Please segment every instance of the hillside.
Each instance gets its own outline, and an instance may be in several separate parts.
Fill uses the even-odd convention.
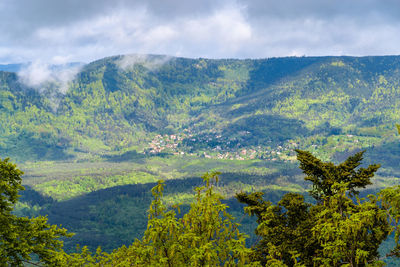
[[[390,142],[394,134],[394,124],[399,121],[399,76],[400,57],[394,56],[378,57],[308,57],[276,58],[257,60],[218,60],[175,58],[163,56],[118,56],[99,60],[86,65],[69,85],[68,91],[64,94],[56,90],[59,84],[52,82],[42,84],[40,88],[33,89],[25,86],[14,73],[0,72],[0,114],[3,122],[0,128],[0,155],[6,155],[21,161],[102,157],[106,154],[135,150],[140,153],[153,150],[149,144],[158,135],[180,135],[179,149],[167,149],[163,152],[211,152],[214,148],[227,153],[233,149],[263,147],[257,151],[266,153],[284,146],[284,152],[288,157],[291,143],[307,149],[318,147],[318,152],[324,159],[335,159],[341,152],[374,146],[374,152],[379,153],[382,142]]]
[[[24,183],[28,189],[17,212],[31,215],[48,214],[51,222],[66,224],[69,229],[78,233],[74,240],[94,246],[106,243],[109,249],[131,241],[145,225],[144,212],[149,202],[148,187],[161,178],[169,181],[173,189],[166,195],[171,203],[187,202],[187,194],[204,171],[215,170],[222,171],[221,191],[228,199],[238,191],[264,190],[271,199],[285,191],[303,192],[305,187],[296,165],[294,149],[298,148],[310,151],[324,160],[341,161],[356,150],[367,149],[365,164],[378,163],[383,164],[375,181],[374,187],[398,184],[400,151],[395,124],[400,122],[400,56],[370,57],[296,57],[249,60],[223,59],[193,59],[151,55],[129,55],[105,58],[85,65],[68,85],[68,90],[60,90],[61,84],[55,81],[48,81],[35,88],[25,85],[17,73],[0,71],[0,157],[19,162],[26,173]],[[233,212],[240,216],[241,206],[237,205]],[[82,212],[82,202],[90,212]],[[133,219],[137,224],[126,227]]]

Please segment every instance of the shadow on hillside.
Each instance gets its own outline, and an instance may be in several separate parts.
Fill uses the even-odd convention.
[[[33,189],[28,185],[23,185],[25,189],[19,192],[20,196],[19,201],[27,203],[32,206],[37,205],[42,206],[47,204],[51,204],[55,202],[52,197],[44,196],[35,190]]]
[[[93,192],[67,201],[53,203],[43,210],[42,214],[48,216],[50,223],[61,225],[71,232],[76,232],[75,236],[65,241],[66,250],[72,250],[76,244],[87,245],[93,249],[99,246],[109,251],[124,244],[129,246],[135,238],[140,238],[147,227],[147,212],[152,200],[151,190],[157,183],[142,184],[118,186]],[[257,175],[230,173],[222,173],[220,177],[219,185],[224,186],[236,183],[231,186],[239,192],[242,186],[251,184],[256,191],[258,185],[272,184],[279,175],[275,174],[263,176]],[[179,193],[185,193],[192,194],[195,187],[203,185],[202,179],[197,177],[183,179],[169,180],[165,181],[165,187],[164,195]],[[230,211],[245,224],[244,229],[250,235],[254,229],[248,226],[255,221],[244,215],[243,210],[244,205],[240,204],[234,197],[223,201],[230,207]],[[278,201],[284,192],[270,189],[265,191],[267,199],[274,202]],[[182,205],[180,216],[189,210],[189,205]]]
[[[67,160],[73,158],[73,156],[66,153],[64,149],[68,147],[68,142],[64,140],[58,139],[50,134],[43,134],[43,136],[39,138],[32,132],[22,130],[22,132],[16,135],[9,137],[6,141],[6,146],[0,149],[0,155],[6,155],[16,161],[21,162],[30,160],[35,161],[39,159],[43,161],[44,160]],[[55,144],[56,140],[59,144]]]
[[[365,150],[364,157],[361,167],[366,167],[371,164],[380,164],[382,168],[390,168],[400,173],[400,164],[399,166],[400,158],[400,142],[396,141],[392,141],[383,144],[379,146],[373,146],[368,148],[362,149],[346,150],[342,152],[336,152],[333,157],[333,161],[337,163],[342,162],[352,155],[360,151]]]
[[[282,142],[286,140],[295,138],[299,136],[306,136],[310,134],[302,121],[295,119],[288,118],[278,115],[255,115],[240,119],[224,128],[222,132],[224,136],[237,138],[238,142],[244,146],[265,144],[269,141],[276,142]]]
[[[254,69],[250,71],[248,82],[246,87],[247,89],[247,93],[251,93],[256,91],[262,89],[266,88],[275,83],[287,77],[292,76],[315,63],[327,60],[327,58],[317,57],[287,57],[285,58],[274,58],[259,60],[254,63]]]
[[[399,166],[400,158],[400,141],[391,141],[379,146],[374,146],[370,148],[366,149],[365,158],[364,162],[367,164],[380,164],[382,168],[391,168],[400,174],[400,164]]]
[[[109,162],[130,162],[145,163],[144,159],[146,158],[146,155],[138,153],[137,152],[136,150],[131,150],[133,151],[128,151],[124,153],[116,155],[104,155],[103,158],[107,160]]]

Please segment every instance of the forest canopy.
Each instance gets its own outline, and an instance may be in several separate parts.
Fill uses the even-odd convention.
[[[21,266],[27,262],[47,266],[179,266],[183,265],[202,266],[352,266],[375,266],[384,264],[383,258],[400,256],[399,236],[400,200],[400,186],[385,188],[378,193],[364,198],[359,198],[359,190],[370,184],[380,165],[371,165],[366,168],[360,168],[364,152],[357,153],[338,165],[323,162],[307,151],[297,150],[297,158],[300,162],[300,167],[306,175],[305,179],[312,182],[310,194],[314,201],[307,202],[302,194],[290,193],[283,196],[277,204],[264,200],[262,192],[246,193],[237,193],[237,199],[248,206],[244,210],[250,215],[256,215],[258,225],[254,232],[261,238],[252,248],[246,247],[246,236],[238,230],[238,224],[233,216],[227,212],[228,206],[222,202],[222,196],[216,192],[218,173],[206,173],[203,177],[204,185],[195,188],[193,201],[188,212],[181,215],[179,205],[168,207],[163,201],[164,184],[162,180],[152,189],[153,201],[149,207],[147,228],[141,239],[137,239],[128,247],[123,246],[110,253],[103,252],[99,247],[93,254],[87,247],[79,248],[77,253],[68,253],[63,250],[63,243],[59,238],[71,236],[66,230],[53,225],[48,225],[46,217],[26,218],[11,214],[19,196],[18,192],[24,189],[21,183],[22,172],[7,159],[0,161],[0,221],[0,243],[1,265]],[[378,249],[381,243],[393,233],[395,237],[395,247],[386,255],[380,255]]]

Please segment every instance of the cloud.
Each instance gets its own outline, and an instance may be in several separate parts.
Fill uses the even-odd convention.
[[[159,68],[170,60],[172,59],[172,57],[163,55],[146,55],[133,54],[129,55],[125,55],[120,58],[116,63],[119,67],[125,70],[137,64],[140,64],[150,70],[155,70]]]
[[[43,92],[44,88],[50,83],[56,85],[56,89],[61,93],[65,93],[68,89],[69,84],[75,77],[77,73],[78,73],[82,66],[81,64],[73,64],[51,65],[39,61],[35,61],[24,66],[18,73],[19,80],[26,85],[39,91],[39,92]]]
[[[400,2],[393,0],[346,0],[332,1],[310,0],[206,0],[202,1],[186,0],[138,0],[134,1],[122,0],[74,0],[64,1],[42,0],[5,0],[0,3],[0,14],[3,22],[0,26],[0,35],[2,39],[0,46],[0,63],[39,61],[57,65],[61,61],[82,61],[87,62],[107,56],[125,54],[164,54],[174,56],[224,58],[255,58],[296,55],[359,55],[400,54],[400,48],[396,45],[400,40]]]

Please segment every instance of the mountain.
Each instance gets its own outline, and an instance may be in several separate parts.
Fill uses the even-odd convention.
[[[0,126],[0,155],[7,155],[20,160],[43,160],[76,158],[88,153],[98,155],[134,149],[144,151],[149,141],[158,134],[179,134],[186,131],[192,134],[181,143],[182,151],[212,150],[217,147],[223,149],[262,146],[274,148],[291,142],[306,148],[321,147],[320,154],[326,158],[335,158],[339,152],[380,145],[393,139],[395,122],[399,122],[399,77],[400,56],[370,57],[296,57],[249,60],[224,59],[220,60],[178,58],[153,55],[132,55],[105,58],[85,65],[70,84],[65,94],[56,90],[60,85],[55,82],[43,83],[40,88],[30,88],[22,83],[15,73],[0,72],[0,115],[4,123]],[[209,142],[198,142],[205,139]]]
[[[72,248],[76,242],[94,247],[101,244],[109,250],[130,242],[141,234],[146,224],[145,212],[151,200],[149,189],[159,179],[169,180],[165,196],[169,203],[188,203],[188,197],[204,172],[214,170],[221,171],[220,192],[225,196],[235,215],[242,216],[242,208],[232,197],[239,191],[250,192],[261,189],[272,202],[287,191],[304,192],[307,186],[296,165],[294,148],[298,148],[310,151],[321,159],[340,162],[356,151],[366,149],[364,164],[377,163],[383,164],[370,190],[398,183],[400,151],[395,124],[400,122],[400,56],[364,57],[291,57],[250,60],[224,59],[193,59],[154,55],[127,55],[104,58],[82,66],[73,79],[66,83],[64,79],[55,77],[31,87],[15,72],[0,71],[0,158],[9,157],[20,164],[25,173],[24,180],[25,191],[16,212],[22,215],[47,214],[51,223],[61,223],[77,235],[68,244]],[[250,235],[255,221],[243,221],[243,226]]]

